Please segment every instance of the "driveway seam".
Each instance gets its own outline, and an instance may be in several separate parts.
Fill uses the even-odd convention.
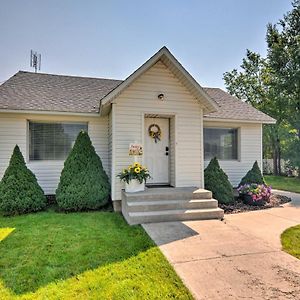
[[[258,252],[246,253],[230,255],[222,255],[213,257],[205,258],[194,259],[182,261],[174,262],[171,264],[178,265],[191,262],[202,261],[214,260],[218,259],[227,258],[238,257],[254,255],[267,254],[273,253],[284,252],[281,250],[274,250],[270,251],[262,251]]]

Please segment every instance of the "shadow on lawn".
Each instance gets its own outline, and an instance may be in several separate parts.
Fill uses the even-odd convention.
[[[54,281],[31,292],[20,295],[13,294],[11,290],[7,289],[0,279],[0,300],[19,300],[24,299],[28,300],[39,299],[118,299],[126,300],[155,299],[171,299],[192,300],[193,298],[180,279],[157,247],[153,247],[127,259],[100,266],[92,270],[88,270],[80,274],[58,282]]]
[[[9,218],[0,218],[0,236],[8,227],[15,228],[14,232],[9,232],[0,243],[0,276],[7,289],[18,295],[35,291],[43,286],[78,275],[88,270],[93,270],[102,266],[123,261],[153,247],[153,243],[140,226],[128,226],[122,217],[118,213],[97,212],[83,213],[61,214],[50,212],[41,213]]]

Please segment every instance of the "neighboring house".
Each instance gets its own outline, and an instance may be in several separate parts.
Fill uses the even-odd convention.
[[[0,86],[0,179],[6,169],[15,144],[19,145],[25,157],[28,166],[36,175],[46,194],[54,194],[57,186],[64,161],[80,129],[87,129],[94,146],[101,158],[105,169],[110,178],[112,197],[115,208],[119,209],[123,185],[115,175],[134,161],[128,154],[129,144],[136,142],[144,145],[144,154],[139,161],[147,165],[153,177],[149,183],[162,185],[167,184],[176,187],[204,187],[204,168],[212,157],[217,156],[223,169],[227,173],[232,184],[236,186],[241,178],[251,167],[256,159],[261,166],[262,160],[262,124],[275,123],[274,119],[218,88],[202,88],[168,50],[165,46],[127,78],[123,81],[117,80],[42,74],[20,71]],[[149,136],[148,131],[150,124],[157,124],[162,129],[162,139],[156,143]]]

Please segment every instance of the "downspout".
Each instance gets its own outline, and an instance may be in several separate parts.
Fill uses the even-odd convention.
[[[111,148],[112,146],[111,152],[112,150],[111,157],[111,195],[112,201],[116,200],[115,197],[115,182],[116,184],[115,164],[116,160],[115,159],[115,112],[114,103],[112,103],[111,106],[111,144],[112,142]]]
[[[201,136],[200,142],[201,158],[201,183],[200,188],[204,188],[205,187],[204,178],[204,166],[205,168],[204,161],[204,135],[203,118],[203,109],[201,109],[201,132],[200,130]]]

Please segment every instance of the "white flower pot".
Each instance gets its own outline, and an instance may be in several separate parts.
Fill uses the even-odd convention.
[[[130,193],[138,192],[146,190],[145,189],[145,184],[144,180],[141,184],[138,180],[135,179],[132,179],[129,183],[128,185],[125,181],[125,192]]]

